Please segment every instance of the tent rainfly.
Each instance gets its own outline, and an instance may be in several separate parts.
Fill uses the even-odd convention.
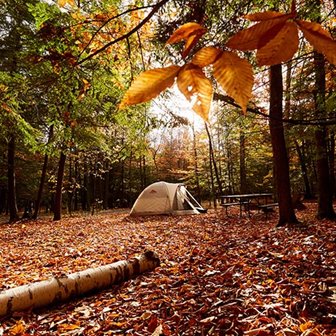
[[[199,214],[207,211],[194,199],[194,198],[187,190],[183,184],[177,183],[169,183],[162,181],[151,184],[145,188],[138,197],[133,206],[129,214],[133,216],[156,215],[164,214],[175,215]]]

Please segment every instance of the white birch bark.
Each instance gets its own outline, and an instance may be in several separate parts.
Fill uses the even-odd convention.
[[[91,268],[62,277],[46,280],[21,286],[0,292],[0,316],[8,315],[15,311],[19,311],[51,305],[57,303],[111,286],[134,277],[146,271],[152,270],[160,264],[159,258],[152,251],[147,251],[136,258],[129,260],[119,261],[114,263],[96,268]]]

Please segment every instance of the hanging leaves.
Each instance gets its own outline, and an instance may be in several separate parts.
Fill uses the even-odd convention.
[[[336,41],[332,39],[331,35],[327,31],[322,28],[320,24],[312,22],[309,22],[301,20],[297,20],[297,23],[303,33],[305,38],[310,42],[317,51],[325,55],[328,61],[336,66]]]
[[[146,71],[140,74],[134,81],[124,97],[120,105],[120,109],[127,105],[132,105],[140,103],[146,102],[159,95],[163,91],[168,88],[172,86],[179,70],[181,67],[173,65],[166,68],[160,68]]]
[[[229,39],[226,45],[231,48],[244,51],[257,49],[257,57],[258,65],[274,65],[287,61],[293,57],[298,48],[298,27],[302,31],[305,37],[312,45],[316,50],[324,54],[330,63],[336,64],[336,41],[332,39],[331,35],[318,23],[305,21],[296,19],[296,14],[295,3],[293,0],[291,13],[287,14],[279,12],[269,11],[246,15],[245,18],[252,21],[258,21],[260,22],[250,27],[239,32]]]
[[[177,43],[184,40],[186,43],[184,49],[181,56],[186,57],[189,53],[190,51],[195,45],[201,37],[206,31],[206,29],[198,23],[191,22],[183,25],[176,30],[171,36],[168,40],[166,44],[172,44]]]
[[[214,69],[214,76],[219,83],[227,93],[230,96],[242,107],[244,113],[246,114],[247,104],[252,94],[252,88],[254,80],[253,77],[253,72],[251,64],[246,60],[239,57],[235,54],[231,52],[223,52],[222,54],[213,65]]]
[[[177,80],[177,84],[179,89],[190,102],[195,98],[195,102],[192,109],[204,119],[207,120],[208,118],[213,93],[212,84],[208,78],[204,74],[201,68],[193,64],[189,64],[183,67],[178,76]]]
[[[273,39],[282,28],[287,20],[292,15],[286,15],[284,14],[279,17],[262,21],[249,28],[243,30],[239,32],[229,39],[229,40],[226,44],[226,46],[233,49],[237,49],[243,51],[258,49],[262,48],[265,45],[272,39]]]
[[[279,64],[287,61],[291,59],[297,50],[299,41],[297,29],[295,23],[291,22],[286,22],[274,39],[271,40],[263,47],[257,50],[257,57],[258,65],[266,65]]]
[[[222,54],[222,50],[218,48],[212,47],[204,47],[197,52],[192,59],[192,63],[199,66],[200,67],[204,67],[214,63],[218,57]]]

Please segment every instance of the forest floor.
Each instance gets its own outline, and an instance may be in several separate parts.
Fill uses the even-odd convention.
[[[298,217],[304,225],[294,228],[286,227],[275,229],[277,214],[272,214],[266,219],[263,213],[254,213],[251,218],[239,217],[237,212],[228,218],[220,208],[198,216],[161,216],[133,218],[124,213],[102,212],[92,216],[67,217],[55,223],[47,217],[36,221],[23,221],[13,224],[0,224],[0,291],[37,281],[111,263],[120,260],[129,259],[147,250],[155,251],[160,257],[161,265],[154,270],[107,290],[53,307],[33,311],[13,313],[13,316],[0,318],[0,335],[219,335],[269,335],[284,336],[299,335],[303,336],[336,335],[336,237],[335,222],[315,220],[315,204],[311,202],[306,210],[298,212]]]

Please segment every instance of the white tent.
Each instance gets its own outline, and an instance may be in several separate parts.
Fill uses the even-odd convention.
[[[161,181],[162,182],[157,182],[150,185],[143,190],[135,202],[130,212],[130,215],[150,215],[169,214],[173,215],[194,214],[198,214],[206,211],[193,197],[187,190],[183,184],[177,183],[169,183]]]

